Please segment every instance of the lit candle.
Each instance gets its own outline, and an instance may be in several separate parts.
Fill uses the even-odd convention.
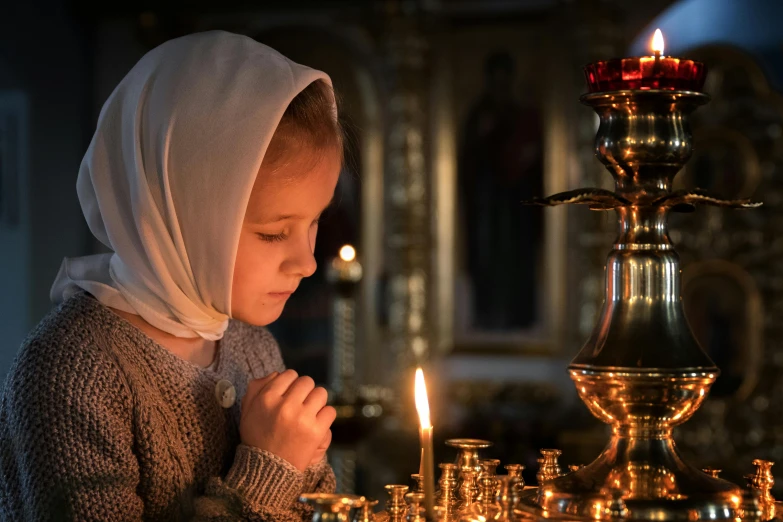
[[[420,421],[420,437],[421,451],[420,472],[424,487],[425,505],[427,516],[429,520],[434,520],[434,465],[433,442],[433,428],[430,419],[430,413],[425,381],[422,369],[417,367],[415,378],[415,397],[416,407]]]
[[[597,92],[623,90],[644,90],[653,89],[701,91],[706,77],[706,68],[703,63],[690,60],[664,56],[664,38],[659,28],[654,33],[651,44],[653,56],[632,57],[591,63],[584,68],[590,93]]]

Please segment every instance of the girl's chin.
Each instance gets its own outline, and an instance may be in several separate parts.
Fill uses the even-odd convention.
[[[272,323],[278,319],[282,313],[285,305],[285,300],[278,302],[265,303],[264,306],[251,310],[246,313],[235,314],[234,318],[254,326],[266,326]]]

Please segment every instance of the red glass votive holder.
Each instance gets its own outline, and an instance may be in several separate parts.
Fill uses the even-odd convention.
[[[684,59],[669,57],[644,56],[609,60],[588,64],[584,69],[588,87],[590,93],[623,90],[645,90],[656,89],[701,92],[703,88],[706,75],[706,68],[703,63]]]

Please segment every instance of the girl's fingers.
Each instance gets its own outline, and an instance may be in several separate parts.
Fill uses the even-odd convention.
[[[241,402],[241,411],[244,411],[247,405],[252,402],[252,401],[264,387],[275,379],[279,374],[279,372],[275,371],[261,378],[250,381],[244,398]]]
[[[331,406],[324,406],[316,415],[316,420],[325,430],[329,428],[332,424],[336,418],[336,410]]]
[[[288,390],[291,384],[298,379],[298,373],[290,369],[283,372],[265,387],[268,392],[277,396],[283,396]]]
[[[295,404],[302,405],[310,393],[314,390],[315,386],[314,380],[306,375],[295,380],[290,386],[284,395],[286,401],[290,401]]]
[[[328,399],[328,391],[322,387],[315,387],[303,401],[304,407],[315,416],[326,404]]]

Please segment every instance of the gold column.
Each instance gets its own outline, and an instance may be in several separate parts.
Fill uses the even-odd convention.
[[[388,342],[398,373],[404,375],[414,365],[429,359],[431,342],[429,325],[431,236],[429,206],[430,202],[430,183],[426,160],[428,72],[427,45],[421,33],[420,22],[414,5],[395,1],[386,3],[387,19],[384,49],[388,82],[387,101],[385,117],[386,126],[385,219],[385,249],[388,280],[387,306],[389,319]],[[404,395],[409,395],[411,386],[403,386]],[[396,379],[401,384],[406,379]]]

